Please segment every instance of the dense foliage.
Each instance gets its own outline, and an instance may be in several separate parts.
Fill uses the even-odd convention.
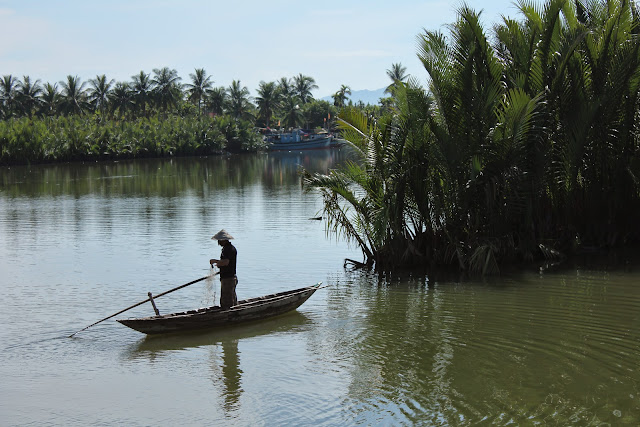
[[[428,91],[411,82],[397,84],[391,90],[394,100],[392,111],[377,118],[352,108],[342,112],[344,135],[362,154],[362,161],[327,175],[306,175],[306,184],[323,192],[325,213],[332,228],[356,243],[364,253],[366,263],[381,269],[415,265],[454,266],[463,270],[483,274],[498,273],[501,263],[561,257],[579,250],[634,244],[640,239],[640,118],[639,110],[640,66],[639,14],[634,2],[605,0],[548,0],[543,7],[519,0],[520,20],[506,19],[487,36],[477,13],[465,5],[458,10],[458,20],[450,26],[450,37],[430,30],[420,35],[418,55],[431,79]]]
[[[130,120],[111,120],[101,121],[97,115],[72,115],[33,119],[26,117],[0,121],[0,164],[15,164],[86,160],[101,160],[125,158],[158,157],[201,155],[220,153],[225,150],[254,150],[262,145],[262,140],[254,131],[251,123],[234,120],[224,116],[216,117],[183,117],[172,115],[165,117],[155,116]]]
[[[328,127],[327,117],[336,116],[337,108],[325,101],[314,100],[310,92],[317,87],[314,78],[300,74],[291,79],[283,78],[277,82],[261,83],[256,98],[252,100],[249,90],[235,79],[229,87],[214,87],[211,78],[204,69],[196,69],[190,76],[190,83],[182,84],[176,70],[165,67],[153,70],[153,76],[142,71],[129,82],[115,82],[102,75],[83,83],[79,77],[70,75],[61,84],[43,84],[25,75],[21,80],[5,74],[0,81],[0,164],[142,157],[158,157],[182,155],[204,155],[230,151],[250,151],[264,148],[264,142],[255,127],[282,126]]]

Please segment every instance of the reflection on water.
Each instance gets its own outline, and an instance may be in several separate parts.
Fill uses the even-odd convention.
[[[152,361],[170,351],[183,350],[198,347],[203,347],[242,340],[250,339],[271,334],[286,334],[299,332],[311,326],[311,320],[302,313],[296,311],[284,315],[256,322],[236,325],[232,327],[218,328],[208,331],[194,331],[182,333],[146,336],[128,350],[127,357],[131,359],[145,358]]]
[[[323,221],[309,221],[321,207],[318,195],[301,191],[298,165],[324,172],[350,157],[345,151],[325,151],[192,159],[150,160],[100,164],[0,168],[0,343],[0,425],[202,425],[221,424],[244,425],[637,425],[640,418],[640,283],[637,257],[630,253],[603,263],[579,259],[575,264],[478,281],[431,276],[410,272],[379,275],[342,269],[344,257],[357,258],[359,254],[326,234]],[[321,282],[327,285],[294,313],[263,322],[203,332],[147,338],[109,319],[69,339],[63,337],[136,302],[209,273],[208,260],[220,251],[210,237],[222,227],[234,234],[239,254],[239,299],[253,297]],[[219,280],[198,283],[156,300],[161,312],[166,313],[210,305],[218,296]],[[149,303],[126,312],[131,318],[152,313]]]
[[[225,398],[224,407],[227,413],[240,409],[238,404],[241,391],[241,376],[242,372],[240,368],[240,362],[238,352],[238,341],[236,340],[222,342],[222,349],[223,353],[222,360],[222,374],[225,387],[223,394]]]
[[[394,279],[353,275],[351,285],[331,289],[327,318],[353,317],[351,323],[333,325],[317,340],[337,350],[349,343],[352,353],[344,355],[346,369],[350,378],[350,408],[356,421],[385,407],[385,414],[375,420],[390,424],[406,421],[412,424],[451,425],[482,422],[500,425],[549,420],[560,423],[636,423],[640,413],[639,374],[640,340],[639,322],[640,288],[634,285],[640,277],[638,273],[605,274],[582,270],[577,274],[557,273],[549,276],[521,275],[516,278],[494,279],[487,283],[431,282],[424,277]]]
[[[155,336],[147,336],[126,352],[126,358],[132,360],[144,359],[154,363],[176,351],[187,351],[191,348],[202,348],[209,352],[210,374],[214,387],[218,388],[224,402],[222,406],[227,418],[233,418],[233,413],[241,409],[239,402],[243,391],[242,386],[242,379],[243,373],[239,348],[241,342],[263,336],[289,336],[296,333],[301,333],[313,327],[311,319],[299,312],[294,312],[274,318],[208,331],[197,331],[180,334],[171,334]]]
[[[88,163],[6,167],[0,168],[0,188],[4,197],[43,197],[100,195],[104,197],[135,197],[139,196],[176,197],[188,192],[200,197],[210,196],[213,192],[229,188],[240,189],[259,183],[266,189],[279,189],[283,186],[299,185],[301,181],[297,172],[301,166],[312,172],[325,172],[348,159],[354,159],[354,153],[347,148],[340,149],[291,152],[274,152],[265,155],[191,158],[153,159],[133,160],[104,163]]]

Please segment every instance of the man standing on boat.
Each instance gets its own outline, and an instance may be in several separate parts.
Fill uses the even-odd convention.
[[[237,284],[236,267],[237,251],[230,241],[233,237],[223,229],[212,237],[212,240],[217,240],[222,249],[220,259],[210,259],[211,267],[215,264],[220,270],[221,293],[220,298],[220,305],[222,309],[227,309],[237,304],[237,298],[235,289]]]

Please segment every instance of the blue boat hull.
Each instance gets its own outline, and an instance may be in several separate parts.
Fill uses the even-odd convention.
[[[273,151],[282,150],[286,150],[288,151],[293,150],[316,149],[320,149],[329,148],[331,144],[331,136],[326,136],[328,137],[315,138],[307,140],[303,140],[296,142],[293,141],[289,142],[283,142],[279,141],[273,142],[268,146],[268,149]]]

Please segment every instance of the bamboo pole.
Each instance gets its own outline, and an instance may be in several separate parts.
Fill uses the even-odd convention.
[[[159,311],[155,303],[153,296],[151,292],[148,292],[148,296],[151,303],[153,307],[155,313],[158,317],[160,315]]]
[[[148,298],[133,305],[118,312],[100,320],[70,335],[69,338],[73,337],[74,335],[113,317],[147,302],[151,301],[151,297]],[[198,279],[192,281],[182,285],[159,294],[152,298],[157,298],[183,288],[201,281],[214,276],[220,272],[217,272],[212,275],[208,275]]]

